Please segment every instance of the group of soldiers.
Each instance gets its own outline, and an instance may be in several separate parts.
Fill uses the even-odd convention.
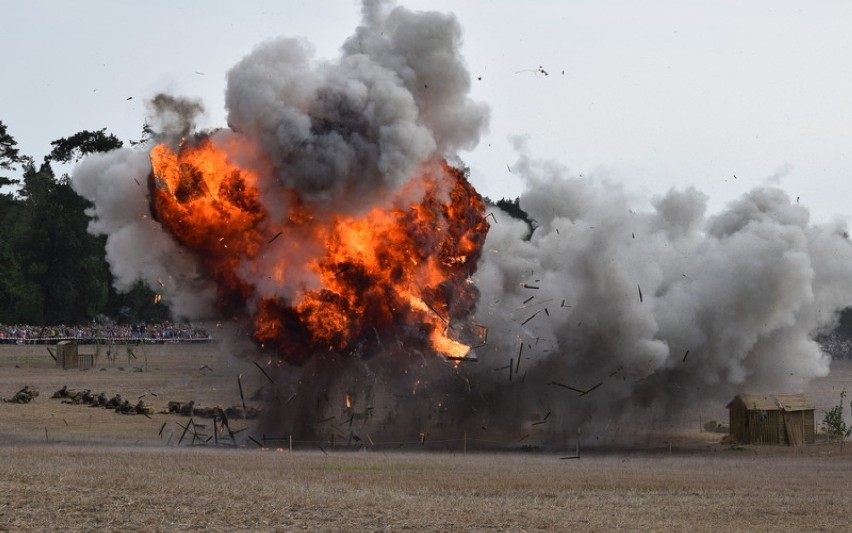
[[[26,385],[16,393],[12,398],[3,400],[6,402],[11,403],[26,404],[30,403],[33,399],[39,395],[39,391],[33,388],[28,385]]]
[[[116,394],[110,398],[103,392],[97,395],[93,394],[88,388],[80,391],[68,389],[67,385],[53,393],[52,398],[58,399],[62,399],[62,403],[78,405],[88,405],[92,407],[99,407],[109,409],[114,409],[116,413],[127,414],[139,414],[148,415],[153,414],[153,408],[145,405],[144,401],[140,398],[134,406],[128,399],[122,398],[121,394]]]

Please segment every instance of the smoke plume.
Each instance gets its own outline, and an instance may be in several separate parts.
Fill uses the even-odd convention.
[[[629,440],[637,425],[646,429],[701,404],[721,405],[741,391],[800,391],[809,380],[828,374],[830,359],[814,340],[814,334],[834,326],[838,312],[852,302],[852,250],[844,224],[812,225],[806,208],[791,202],[783,191],[773,188],[754,189],[716,215],[706,215],[707,196],[692,187],[668,192],[652,199],[650,211],[633,208],[637,200],[621,187],[597,176],[577,177],[557,163],[532,160],[521,143],[519,161],[512,167],[526,179],[526,189],[518,202],[536,227],[528,239],[529,226],[496,210],[476,282],[482,294],[477,320],[491,327],[488,346],[480,350],[494,367],[513,358],[520,372],[510,384],[505,370],[502,383],[492,384],[499,412],[510,409],[526,414],[552,410],[562,421],[547,428],[559,435],[581,426],[589,433],[616,441]],[[483,365],[477,378],[487,377],[490,365]]]
[[[475,147],[488,122],[488,108],[469,99],[470,77],[460,56],[461,28],[452,15],[414,12],[382,2],[365,1],[362,22],[334,59],[314,59],[308,41],[284,38],[263,43],[228,72],[226,100],[229,128],[197,136],[193,130],[199,102],[160,94],[150,104],[157,141],[175,148],[197,142],[246,172],[229,174],[218,194],[229,197],[250,226],[223,219],[194,248],[167,231],[154,214],[155,195],[207,198],[190,171],[173,190],[152,169],[151,154],[127,148],[86,158],[73,173],[74,190],[94,203],[90,232],[107,236],[107,256],[118,290],[129,290],[139,279],[160,294],[178,318],[229,320],[237,336],[220,335],[223,345],[264,363],[274,380],[267,389],[263,432],[304,438],[337,438],[353,444],[372,440],[456,438],[464,432],[473,440],[560,445],[578,430],[605,443],[630,441],[636,427],[646,427],[702,402],[725,400],[740,391],[795,391],[828,372],[829,360],[812,338],[835,322],[837,311],[852,302],[852,250],[843,225],[811,225],[807,210],[773,187],[755,189],[717,214],[706,214],[707,196],[693,188],[667,191],[644,208],[638,198],[603,176],[578,177],[557,163],[534,160],[518,142],[519,160],[513,168],[527,183],[518,205],[530,218],[526,222],[489,206],[491,226],[484,244],[442,259],[444,266],[471,263],[454,282],[476,284],[462,293],[450,282],[430,290],[447,308],[422,310],[473,346],[472,358],[451,364],[412,338],[425,336],[422,322],[399,326],[407,312],[398,305],[382,319],[398,326],[395,332],[368,327],[344,352],[329,350],[329,344],[307,346],[299,367],[281,364],[260,349],[247,347],[245,329],[264,308],[297,314],[284,304],[324,286],[315,266],[323,252],[301,221],[332,221],[387,207],[408,223],[404,210],[419,202],[458,201],[458,190],[448,188],[429,194],[412,178],[438,169],[459,150]],[[374,301],[388,294],[372,290],[364,274],[344,264],[332,277],[355,279]],[[408,230],[422,248],[448,249],[447,243],[421,231]],[[461,218],[483,235],[478,196]],[[212,258],[199,250],[230,245],[248,234],[250,241]],[[213,275],[211,264],[229,264],[227,275]],[[441,218],[437,231],[447,236],[454,227]],[[324,317],[325,303],[307,309]],[[271,335],[286,339],[293,329]]]

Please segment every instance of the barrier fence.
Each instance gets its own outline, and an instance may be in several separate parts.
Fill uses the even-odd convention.
[[[32,345],[47,344],[55,344],[61,341],[74,341],[80,345],[109,344],[174,344],[197,343],[211,343],[216,341],[212,337],[200,338],[192,338],[170,337],[165,338],[149,337],[70,337],[66,336],[62,337],[55,337],[19,338],[0,338],[0,344]]]

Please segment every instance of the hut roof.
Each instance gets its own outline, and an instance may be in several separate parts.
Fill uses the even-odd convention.
[[[729,408],[737,401],[741,402],[748,410],[755,410],[770,411],[779,410],[789,412],[812,410],[816,409],[814,404],[807,399],[804,394],[789,394],[769,395],[749,394],[743,393],[736,396],[727,406]]]

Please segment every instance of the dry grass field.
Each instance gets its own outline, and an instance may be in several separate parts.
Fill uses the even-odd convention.
[[[799,449],[763,446],[736,450],[717,444],[719,435],[682,430],[678,448],[583,453],[582,459],[563,459],[551,453],[429,453],[368,451],[298,450],[293,453],[272,450],[177,446],[178,431],[186,419],[175,415],[123,416],[106,410],[59,403],[48,396],[63,385],[135,398],[147,393],[145,400],[159,411],[170,400],[196,400],[200,405],[239,404],[236,376],[242,373],[247,398],[265,379],[250,362],[224,359],[212,345],[147,347],[131,362],[121,353],[115,363],[86,371],[57,369],[44,347],[0,347],[0,396],[9,397],[26,383],[42,392],[30,405],[0,404],[0,531],[91,530],[151,531],[218,530],[238,531],[345,530],[512,530],[801,531],[850,530],[852,501],[852,443],[841,453],[837,445],[822,444]],[[829,377],[812,385],[818,420],[843,386],[852,389],[852,364],[839,362]]]

